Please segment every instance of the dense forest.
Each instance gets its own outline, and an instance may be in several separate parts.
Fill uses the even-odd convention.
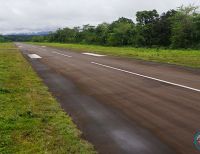
[[[111,46],[123,46],[146,47],[159,47],[182,48],[200,48],[200,14],[197,7],[191,5],[189,6],[182,6],[175,10],[170,10],[160,15],[158,13],[156,10],[146,11],[140,11],[136,13],[136,23],[129,19],[123,17],[115,21],[110,24],[106,23],[99,24],[98,26],[85,25],[81,28],[79,27],[58,29],[57,31],[52,33],[47,36],[33,37],[33,41],[38,42],[50,42],[73,43],[78,43],[95,44]]]
[[[34,35],[0,35],[0,43],[3,42],[25,42],[32,41],[32,37],[33,39]]]
[[[0,35],[0,43],[4,42],[8,42],[10,40],[8,40],[4,37],[6,36]]]

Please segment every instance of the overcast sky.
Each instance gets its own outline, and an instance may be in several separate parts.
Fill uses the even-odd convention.
[[[123,16],[134,20],[136,12],[142,10],[148,10],[157,9],[159,13],[166,11],[170,9],[175,9],[182,4],[187,5],[192,3],[200,6],[200,0],[0,0],[0,33],[3,34],[14,33],[33,32],[54,30],[60,27],[64,27],[69,26],[69,27],[76,26],[80,26],[84,24],[91,24],[95,25],[99,23],[106,22],[111,22],[116,19]]]

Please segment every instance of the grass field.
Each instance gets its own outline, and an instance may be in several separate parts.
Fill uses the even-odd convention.
[[[89,154],[96,153],[90,144],[80,138],[80,132],[73,123],[70,117],[60,108],[59,104],[50,94],[46,86],[42,82],[13,44],[8,43],[0,44],[0,154],[12,154],[16,153],[23,154],[49,153],[56,154]]]
[[[63,48],[72,49],[78,51],[86,51],[103,54],[110,55],[125,57],[133,58],[151,61],[167,63],[175,64],[185,66],[196,68],[200,68],[200,50],[181,50],[153,49],[142,48],[124,47],[108,47],[93,45],[70,44],[52,43],[33,43],[31,44],[39,45],[43,45],[47,46]]]

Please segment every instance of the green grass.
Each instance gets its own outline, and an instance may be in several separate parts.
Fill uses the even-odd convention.
[[[80,138],[81,133],[80,132],[73,123],[71,119],[61,108],[56,100],[52,97],[47,88],[42,82],[23,57],[19,51],[13,44],[7,43],[2,43],[0,46],[0,154],[12,154],[16,153],[21,154],[35,154],[39,153],[44,154],[44,153],[53,154],[89,154],[96,153],[90,144]]]
[[[156,49],[139,48],[127,47],[108,47],[93,45],[70,44],[53,43],[33,43],[31,44],[40,45],[44,45],[54,47],[72,49],[76,51],[86,51],[103,54],[117,56],[132,58],[140,59],[150,61],[166,63],[174,64],[191,67],[196,68],[200,68],[200,50],[184,50]]]

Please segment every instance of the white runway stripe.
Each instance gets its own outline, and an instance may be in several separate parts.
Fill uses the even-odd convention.
[[[39,59],[43,57],[38,56],[40,55],[34,54],[28,54],[28,56],[32,59]]]
[[[200,92],[200,89],[197,89],[190,87],[184,85],[178,84],[171,82],[159,79],[144,75],[140,74],[125,70],[121,69],[106,65],[94,62],[90,62],[93,64],[98,65],[103,67],[108,68],[119,71],[130,74],[138,76],[149,79],[164,83],[175,86],[191,90],[198,92]]]
[[[104,55],[97,54],[91,53],[81,53],[83,54],[92,56],[101,57],[106,56]]]
[[[61,55],[67,57],[71,58],[73,56],[65,55],[67,54],[62,54],[58,52],[51,52],[53,53]]]

